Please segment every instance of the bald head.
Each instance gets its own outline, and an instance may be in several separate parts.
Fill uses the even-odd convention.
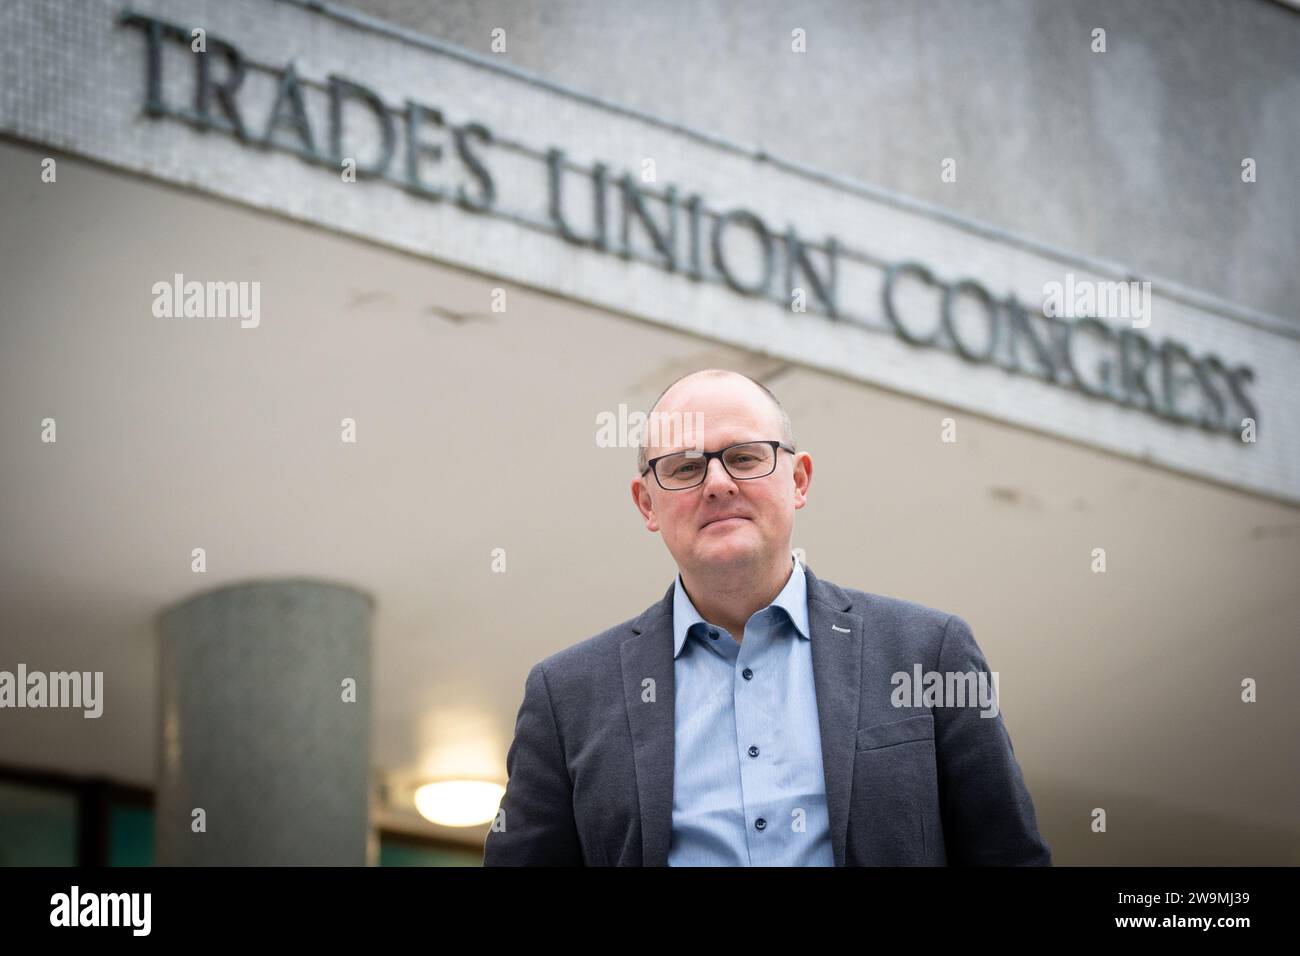
[[[753,392],[755,405],[765,405],[775,413],[780,439],[792,447],[796,447],[789,416],[775,395],[762,383],[742,373],[724,369],[705,369],[686,374],[671,383],[660,393],[647,416],[647,421],[652,421],[654,415],[670,392],[675,394],[689,384],[704,379],[723,379],[727,378],[746,383]],[[637,475],[642,474],[647,469],[648,456],[645,440],[638,444]],[[647,435],[642,437],[648,440],[649,432],[647,428]]]

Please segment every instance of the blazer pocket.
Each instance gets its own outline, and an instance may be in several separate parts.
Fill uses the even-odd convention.
[[[934,740],[934,727],[933,716],[927,712],[895,721],[859,728],[857,732],[855,751],[859,752],[881,748],[914,741]]]

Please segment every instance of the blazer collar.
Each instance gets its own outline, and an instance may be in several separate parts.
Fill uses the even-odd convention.
[[[625,701],[633,744],[641,824],[643,866],[666,866],[671,839],[675,730],[673,605],[676,580],[661,599],[632,621],[632,635],[620,646]],[[854,612],[852,600],[839,586],[819,578],[804,564],[808,607],[808,634],[811,645],[831,838],[836,866],[844,866],[849,802],[859,707],[863,651],[862,614]]]

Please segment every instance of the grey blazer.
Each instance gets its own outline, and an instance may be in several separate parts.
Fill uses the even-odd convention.
[[[963,619],[919,604],[839,586],[820,579],[805,564],[811,645],[831,838],[836,865],[1051,865],[1051,850],[1038,831],[1034,809],[1001,716],[981,717],[978,707],[894,707],[891,675],[900,671],[988,671],[988,665]],[[497,818],[484,843],[484,865],[664,866],[667,862],[671,836],[674,760],[673,586],[662,599],[636,617],[547,657],[529,671],[507,760],[508,782]],[[654,701],[643,701],[646,678],[654,680]]]

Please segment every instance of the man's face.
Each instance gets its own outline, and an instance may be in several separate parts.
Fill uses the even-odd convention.
[[[765,478],[733,479],[717,459],[711,460],[703,484],[683,490],[664,490],[650,471],[632,482],[633,497],[650,531],[659,531],[680,569],[701,572],[705,569],[761,567],[790,552],[795,510],[804,506],[811,477],[811,456],[778,450],[775,471]],[[703,421],[703,450],[714,451],[738,442],[782,439],[779,415],[768,397],[742,377],[702,376],[681,381],[664,395],[655,410],[661,423],[679,413],[682,423]],[[676,451],[699,449],[695,434],[686,433],[686,443],[648,447],[647,460]],[[662,429],[658,440],[671,443],[676,437],[672,429]]]

